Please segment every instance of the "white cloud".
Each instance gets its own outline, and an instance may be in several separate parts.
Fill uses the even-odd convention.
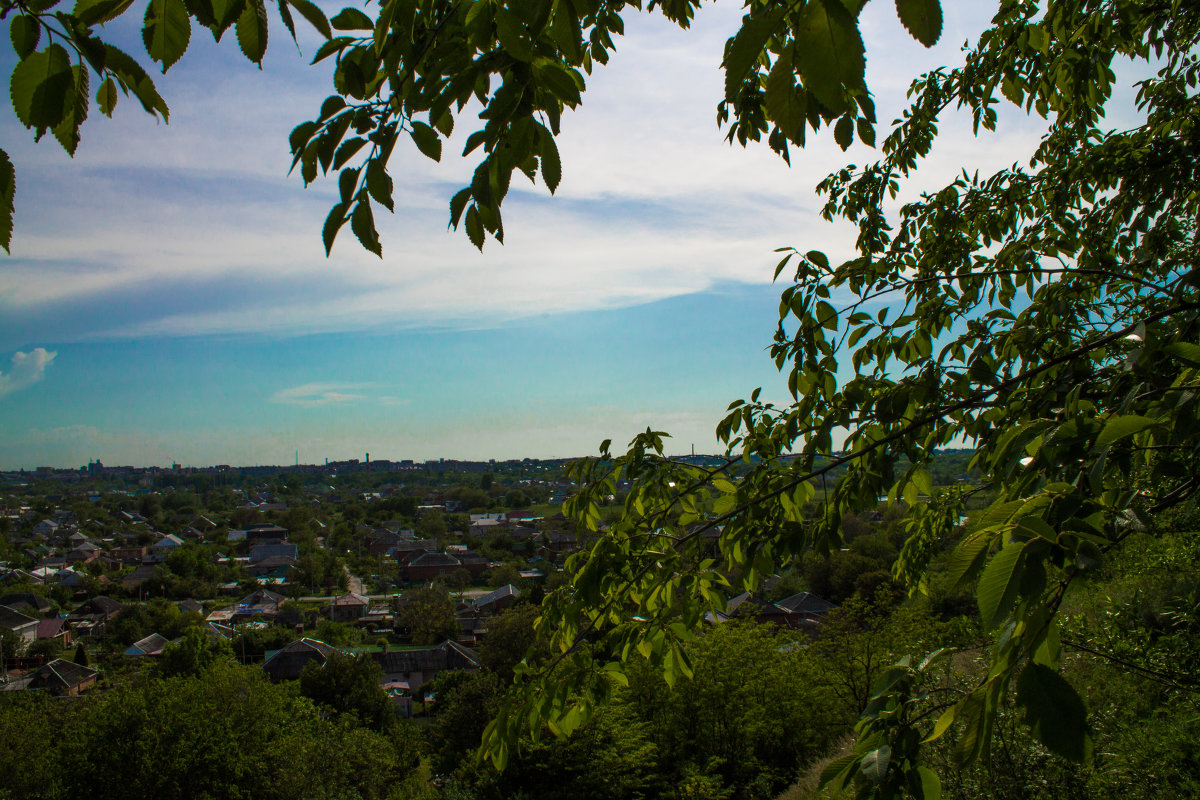
[[[347,403],[364,399],[364,395],[346,391],[364,388],[365,384],[321,383],[309,383],[277,391],[271,398],[272,402],[308,407],[313,407]]]
[[[42,380],[47,366],[56,358],[57,352],[48,351],[40,346],[27,353],[19,351],[14,354],[11,361],[11,367],[8,373],[0,372],[0,398],[30,386]]]
[[[719,68],[725,39],[737,26],[741,8],[706,5],[689,31],[679,31],[656,15],[631,15],[611,64],[589,76],[585,105],[563,118],[563,181],[555,198],[518,178],[505,206],[506,244],[477,254],[462,232],[446,233],[447,203],[457,185],[469,180],[475,161],[454,156],[478,122],[465,113],[440,165],[407,148],[398,148],[390,168],[396,180],[396,215],[376,215],[386,255],[381,261],[361,250],[347,229],[327,260],[318,233],[337,190],[329,179],[303,190],[298,175],[288,176],[287,130],[315,111],[328,90],[327,64],[304,68],[286,47],[270,52],[263,73],[241,62],[236,52],[210,47],[188,53],[163,88],[173,105],[171,126],[161,126],[133,107],[85,129],[83,145],[73,161],[46,142],[36,146],[1,107],[0,131],[19,141],[11,153],[23,178],[12,257],[0,279],[0,335],[27,342],[29,326],[9,331],[3,320],[69,320],[73,330],[54,329],[55,341],[118,337],[335,331],[426,326],[485,327],[523,316],[626,306],[705,290],[722,281],[768,282],[778,246],[822,249],[834,259],[849,257],[855,231],[823,223],[813,185],[847,161],[862,163],[879,155],[858,145],[842,154],[825,130],[786,166],[762,142],[746,149],[726,144],[713,119],[723,80]],[[927,51],[905,34],[890,4],[869,4],[864,19],[870,85],[877,90],[881,135],[903,104],[905,84],[919,69],[962,60],[956,47],[987,23],[983,9],[947,6],[947,33],[939,46]],[[1038,134],[1024,119],[1014,119],[1003,134],[976,141],[963,121],[945,120],[938,147],[904,197],[953,176],[963,166],[995,168],[1028,156]],[[254,108],[254,114],[228,114],[234,108]],[[125,308],[119,319],[101,311]],[[346,401],[314,396],[321,404]]]

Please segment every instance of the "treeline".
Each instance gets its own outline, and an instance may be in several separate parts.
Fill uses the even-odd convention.
[[[300,694],[296,685],[271,685],[258,667],[240,667],[223,660],[194,677],[147,677],[79,698],[56,699],[40,693],[8,693],[0,703],[0,798],[92,798],[96,800],[230,798],[294,800],[301,798],[403,799],[415,796],[409,785],[422,785],[415,735],[400,724],[380,733],[363,726],[351,715],[331,715]]]
[[[696,677],[670,685],[635,659],[593,720],[565,739],[549,733],[527,742],[501,774],[475,759],[482,730],[502,703],[517,664],[535,644],[533,604],[519,605],[492,621],[477,673],[446,673],[429,686],[431,701],[413,722],[397,719],[380,687],[378,666],[366,657],[338,657],[290,684],[271,685],[256,666],[236,666],[227,645],[216,647],[193,626],[157,668],[111,679],[111,685],[72,699],[0,692],[0,797],[411,798],[415,800],[552,800],[582,797],[610,800],[810,800],[823,796],[819,780],[824,767],[849,752],[850,734],[890,666],[901,658],[951,648],[914,689],[913,728],[926,736],[937,715],[982,679],[993,640],[980,634],[971,586],[949,587],[935,566],[925,593],[909,598],[876,579],[843,581],[852,590],[815,636],[736,620],[701,630],[686,647]],[[987,758],[960,768],[955,753],[956,731],[929,745],[945,798],[1091,798],[1124,800],[1131,785],[1145,785],[1154,798],[1200,797],[1200,615],[1200,545],[1193,534],[1200,516],[1190,513],[1160,518],[1157,529],[1132,536],[1103,570],[1075,582],[1063,605],[1063,673],[1081,692],[1094,745],[1089,759],[1077,764],[1047,752],[1012,705],[1016,685],[1004,697]],[[872,575],[886,559],[886,529],[864,533],[829,563],[850,574]],[[785,578],[798,586],[827,574],[807,562]]]

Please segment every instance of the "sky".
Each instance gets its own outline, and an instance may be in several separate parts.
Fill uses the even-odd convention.
[[[691,30],[682,32],[656,15],[631,13],[611,63],[590,75],[581,109],[565,113],[559,143],[564,175],[556,195],[516,178],[505,204],[505,243],[476,251],[461,232],[447,230],[449,197],[468,180],[475,162],[456,157],[473,118],[462,119],[440,165],[399,146],[389,169],[396,184],[396,213],[376,212],[384,258],[365,252],[345,229],[327,259],[319,235],[337,186],[322,180],[307,188],[289,170],[288,131],[314,115],[331,88],[329,63],[306,65],[319,40],[302,29],[299,52],[276,19],[262,70],[244,61],[231,34],[218,46],[198,30],[181,62],[156,81],[172,112],[165,126],[123,96],[111,121],[93,109],[73,159],[49,135],[38,144],[3,103],[0,136],[18,171],[12,255],[0,255],[0,469],[81,466],[91,460],[136,466],[319,463],[326,459],[551,458],[588,455],[610,437],[618,447],[646,427],[669,432],[671,453],[718,451],[713,429],[729,402],[763,386],[765,398],[784,402],[787,384],[768,356],[782,285],[771,283],[777,247],[820,248],[836,259],[850,256],[853,230],[821,221],[814,187],[829,171],[878,157],[860,144],[842,154],[826,130],[786,165],[763,144],[744,149],[726,144],[716,122],[722,47],[741,19],[738,3],[704,4]],[[891,2],[868,3],[862,19],[870,84],[882,124],[899,114],[910,79],[925,69],[959,62],[961,45],[987,26],[986,4],[947,2],[942,42],[927,51],[901,28]],[[1006,112],[998,133],[976,141],[963,118],[949,121],[910,192],[947,181],[962,168],[996,169],[1027,158],[1039,136],[1035,124]],[[105,34],[138,49],[136,19]],[[15,58],[6,47],[0,66],[7,75]]]

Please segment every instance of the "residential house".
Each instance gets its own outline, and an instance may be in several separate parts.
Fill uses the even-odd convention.
[[[413,696],[420,696],[421,687],[443,672],[454,670],[476,671],[479,667],[479,657],[475,651],[455,641],[445,641],[437,646],[372,653],[371,657],[379,663],[383,674],[381,682],[386,686],[390,683],[406,683]]]
[[[86,635],[98,629],[118,614],[124,607],[121,603],[106,596],[100,595],[85,602],[69,614],[67,618],[67,623],[77,634]]]
[[[190,598],[186,598],[175,604],[180,611],[186,613],[194,613],[203,614],[203,605],[197,600]]]
[[[806,592],[801,592],[775,602],[777,606],[787,609],[793,613],[814,617],[821,617],[838,608],[835,604],[816,595]]]
[[[66,626],[66,619],[61,616],[38,619],[37,634],[37,639],[53,639],[58,640],[60,646],[65,647],[72,643],[71,629]]]
[[[154,564],[142,564],[137,567],[130,573],[121,578],[121,584],[123,588],[132,593],[139,591],[145,582],[156,577],[158,573],[158,566]]]
[[[27,582],[37,584],[42,583],[44,579],[31,572],[29,572],[19,569],[12,569],[0,574],[0,583],[22,583]]]
[[[475,578],[480,576],[490,568],[491,564],[486,558],[472,551],[464,551],[456,554],[461,566],[465,569]]]
[[[0,691],[42,690],[57,696],[74,696],[96,683],[99,674],[97,670],[61,659],[57,659],[37,669],[0,686]]]
[[[389,531],[384,529],[377,529],[372,532],[369,547],[370,554],[377,557],[394,554],[396,546],[407,540],[411,541],[411,539],[398,532]]]
[[[435,552],[438,544],[433,540],[423,539],[402,539],[389,550],[389,554],[394,556],[400,562],[410,561],[420,554]]]
[[[260,582],[266,584],[279,584],[287,582],[291,570],[296,564],[296,559],[288,556],[271,556],[260,561],[249,565],[247,569],[250,575]]]
[[[37,641],[38,619],[27,615],[8,606],[0,605],[0,629],[8,630],[14,633],[27,644]]]
[[[355,593],[349,593],[335,598],[330,605],[329,611],[331,619],[336,622],[347,622],[364,619],[369,611],[369,600],[365,596]]]
[[[837,606],[817,596],[802,592],[780,601],[770,602],[753,596],[749,593],[743,593],[729,600],[725,611],[706,615],[706,619],[713,624],[723,622],[735,616],[752,618],[758,623],[815,633],[823,623],[825,615]]]
[[[520,596],[520,592],[513,584],[507,584],[491,592],[475,599],[474,604],[476,610],[482,615],[492,615],[497,614],[509,608]]]
[[[54,607],[50,600],[40,595],[29,592],[8,593],[0,596],[0,605],[9,607],[35,617],[43,616],[51,612]]]
[[[83,586],[83,582],[85,575],[70,567],[68,567],[56,572],[52,579],[55,584],[74,590],[81,590]]]
[[[314,661],[323,667],[329,655],[336,649],[331,646],[318,640],[305,637],[291,643],[282,649],[268,653],[263,665],[264,670],[273,682],[297,679],[304,667]]]
[[[146,560],[157,562],[165,561],[170,554],[176,549],[184,544],[183,539],[176,535],[172,534],[165,534],[156,542],[150,546],[149,553]]]
[[[134,657],[157,656],[161,655],[166,645],[170,643],[169,640],[157,633],[153,633],[136,642],[124,651],[124,655]]]
[[[261,544],[286,542],[289,535],[289,530],[273,524],[262,523],[249,526],[245,529],[245,538],[252,544],[257,543]]]
[[[472,519],[469,525],[468,533],[472,536],[479,538],[503,529],[504,523],[501,519],[487,518],[475,519],[478,515],[471,515]]]
[[[271,621],[279,617],[281,606],[287,601],[283,595],[263,589],[255,592],[239,601],[233,608],[232,613],[225,619],[217,619],[213,614],[209,614],[208,620],[221,622],[231,620],[235,623],[254,621]]]
[[[68,551],[66,556],[67,560],[70,564],[85,564],[94,561],[102,552],[101,548],[90,541],[86,540]]]
[[[120,560],[123,564],[128,565],[141,564],[147,553],[147,547],[139,545],[129,545],[127,544],[113,548],[109,553],[113,557]]]
[[[538,549],[538,553],[549,560],[553,560],[557,557],[573,552],[579,548],[576,536],[572,533],[557,531],[550,531],[542,535],[542,544]]]
[[[422,583],[430,581],[440,575],[451,573],[464,568],[458,558],[444,553],[433,553],[427,552],[418,556],[408,563],[404,570],[406,580],[415,583]]]
[[[269,558],[282,556],[292,559],[292,564],[299,558],[298,545],[291,543],[279,542],[277,543],[255,543],[250,546],[249,561],[250,565],[255,565]]]

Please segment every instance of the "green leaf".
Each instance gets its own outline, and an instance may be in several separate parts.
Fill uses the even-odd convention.
[[[931,475],[926,469],[917,469],[912,474],[910,479],[915,485],[919,493],[927,497],[932,496],[933,492],[933,480]]]
[[[382,258],[382,249],[371,211],[369,201],[366,197],[361,196],[352,214],[351,227],[353,232],[364,248]]]
[[[13,70],[10,81],[10,96],[13,108],[19,120],[27,127],[36,128],[38,137],[47,129],[58,125],[72,111],[74,100],[75,83],[69,53],[61,46],[53,42],[43,50],[34,53],[19,62]]]
[[[6,152],[0,148],[0,246],[4,247],[5,251],[11,254],[11,238],[13,226],[13,222],[15,191],[15,169]]]
[[[526,32],[523,26],[516,16],[505,7],[501,6],[496,9],[495,20],[497,38],[502,48],[513,58],[523,62],[529,62],[533,60],[533,51]]]
[[[843,151],[847,150],[853,142],[854,134],[854,118],[849,112],[840,118],[837,123],[834,130],[834,137],[835,141]]]
[[[539,137],[539,151],[542,177],[552,195],[560,184],[562,173],[559,153],[554,135],[544,126],[538,125]]]
[[[343,166],[367,143],[366,139],[359,137],[354,137],[343,142],[336,150],[332,164],[332,169],[339,169]]]
[[[766,80],[764,102],[769,116],[791,141],[796,142],[802,135],[806,120],[807,108],[806,96],[796,85],[792,54],[792,48],[786,48],[776,60]]]
[[[101,112],[111,118],[116,105],[118,101],[118,94],[116,85],[112,78],[106,78],[101,84],[97,92],[96,100]]]
[[[921,43],[928,48],[936,44],[941,35],[943,24],[943,18],[939,0],[896,0],[896,6],[899,17],[905,28]]]
[[[882,782],[886,776],[891,757],[891,748],[887,745],[883,745],[867,753],[862,759],[860,768],[863,775],[869,780],[877,784]]]
[[[465,227],[469,239],[474,246],[482,252],[484,241],[484,230],[482,222],[476,206],[473,204],[467,209],[465,221]]]
[[[346,203],[338,203],[332,207],[327,217],[323,227],[322,235],[327,257],[330,255],[333,244],[337,234],[346,221]]]
[[[147,52],[152,59],[160,63],[164,73],[180,59],[188,47],[191,33],[191,23],[189,14],[183,0],[150,0],[146,7],[142,36]]]
[[[322,10],[309,0],[286,0],[301,16],[307,20],[312,27],[320,33],[327,40],[332,39],[332,31],[330,22]]]
[[[831,116],[843,114],[847,107],[845,89],[864,89],[863,78],[865,70],[864,46],[855,21],[844,9],[839,13],[836,9],[841,4],[836,0],[829,3],[817,0],[806,4],[799,17],[795,30],[795,58],[806,87],[825,107]]]
[[[244,55],[253,63],[260,64],[266,52],[268,39],[268,18],[263,0],[247,0],[244,8],[236,23],[236,34],[239,46]]]
[[[249,0],[211,0],[213,15],[217,22],[210,28],[216,41],[220,40],[226,30],[235,24],[244,11]]]
[[[1177,359],[1194,366],[1200,366],[1200,345],[1184,342],[1174,342],[1167,345],[1164,349],[1167,353]]]
[[[60,123],[52,129],[52,133],[69,155],[74,156],[80,140],[80,128],[87,115],[90,102],[89,74],[86,67],[77,65],[72,68],[74,79],[74,100],[69,111]]]
[[[117,18],[127,11],[132,4],[134,0],[77,0],[71,15],[75,17],[85,26],[90,27],[103,24]]]
[[[359,170],[354,168],[346,168],[341,170],[338,180],[339,189],[339,193],[342,203],[348,205],[355,193],[358,183]]]
[[[201,25],[212,30],[218,23],[217,16],[213,6],[212,0],[184,0],[185,5],[190,15]]]
[[[368,161],[366,176],[367,188],[370,195],[375,201],[390,211],[394,212],[393,191],[393,181],[388,175],[382,162],[375,159]]]
[[[832,331],[836,331],[838,327],[838,317],[836,309],[829,303],[823,300],[817,302],[814,314],[814,321],[824,328]]]
[[[454,195],[449,203],[451,219],[450,225],[457,228],[467,204],[471,197],[471,192],[469,188],[464,188]]]
[[[820,787],[830,786],[834,795],[838,794],[855,771],[860,761],[860,757],[854,752],[830,762],[822,771],[820,778]]]
[[[917,766],[918,779],[918,783],[921,793],[921,800],[940,800],[942,793],[942,789],[940,780],[937,774],[929,768],[924,766]]]
[[[989,562],[980,577],[977,589],[977,598],[984,630],[991,630],[1006,616],[1015,604],[1018,594],[1021,577],[1024,547],[1024,543],[1008,543]]]
[[[40,38],[41,26],[35,17],[23,13],[15,15],[10,23],[10,39],[14,50],[19,59],[25,59],[36,50]]]
[[[725,92],[727,100],[733,101],[751,72],[755,68],[759,58],[770,37],[774,34],[781,19],[786,10],[786,6],[780,5],[768,12],[745,21],[737,33],[727,44],[723,65],[725,69]]]
[[[166,122],[169,117],[168,107],[159,95],[151,78],[139,64],[127,54],[112,45],[105,45],[107,66],[116,75],[121,86],[128,91],[132,91],[147,112],[160,115]]]
[[[958,706],[954,705],[941,714],[938,719],[933,730],[921,743],[926,743],[935,741],[946,733],[956,719]]]
[[[580,84],[583,80],[572,70],[566,69],[556,62],[546,59],[542,59],[535,63],[535,73],[540,81],[554,96],[559,102],[573,108],[581,102],[581,93]]]
[[[953,755],[960,766],[975,759],[988,745],[989,727],[986,688],[978,688],[956,706],[956,718],[963,723],[963,730],[953,746]]]
[[[1025,721],[1044,745],[1054,753],[1077,762],[1090,761],[1092,746],[1085,705],[1075,689],[1057,672],[1039,663],[1029,663],[1021,673],[1017,685],[1017,702],[1025,708]]]
[[[1157,420],[1137,415],[1119,415],[1109,418],[1097,439],[1095,445],[1095,449],[1100,450],[1106,449],[1119,440],[1140,432],[1156,424]]]
[[[422,153],[434,161],[440,161],[442,150],[442,142],[436,131],[427,124],[413,120],[410,135],[412,139]]]
[[[374,22],[364,12],[352,7],[346,7],[330,20],[333,28],[337,30],[374,30]]]
[[[299,49],[298,41],[295,29],[295,24],[286,0],[277,0],[279,14],[294,43],[296,43]]]

